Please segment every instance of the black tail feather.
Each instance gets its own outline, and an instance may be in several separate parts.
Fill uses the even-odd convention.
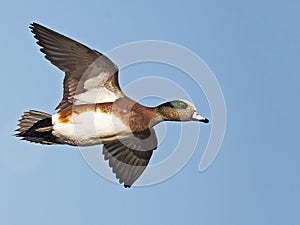
[[[52,116],[49,114],[37,111],[31,110],[29,111],[24,113],[19,121],[18,127],[19,125],[19,127],[16,131],[16,136],[22,138],[22,140],[26,140],[32,142],[44,144],[49,144],[49,145],[57,143],[56,137],[52,134]]]

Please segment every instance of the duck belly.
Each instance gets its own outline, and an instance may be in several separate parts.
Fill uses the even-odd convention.
[[[123,123],[121,119],[113,115],[97,111],[89,111],[78,114],[73,114],[68,121],[62,120],[58,114],[52,116],[53,134],[62,144],[66,144],[80,146],[88,146],[92,145],[101,144],[128,136],[131,132],[128,126]]]

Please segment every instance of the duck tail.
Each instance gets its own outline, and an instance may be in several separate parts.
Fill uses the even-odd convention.
[[[57,143],[55,137],[52,133],[53,129],[52,124],[52,117],[51,115],[46,113],[33,110],[29,110],[31,111],[26,112],[22,115],[18,125],[20,127],[15,131],[17,132],[15,135],[22,138],[22,140],[26,140],[32,142],[51,145]]]

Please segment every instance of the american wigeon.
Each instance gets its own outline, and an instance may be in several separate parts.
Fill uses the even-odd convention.
[[[76,146],[86,146],[103,144],[103,152],[105,160],[109,160],[109,164],[120,183],[129,188],[138,178],[148,164],[153,152],[157,147],[157,140],[153,126],[163,121],[197,121],[208,123],[207,119],[198,114],[193,104],[184,100],[176,100],[164,103],[155,107],[146,107],[127,97],[120,88],[118,81],[118,67],[106,56],[56,32],[36,23],[32,23],[30,28],[47,59],[53,64],[65,72],[63,98],[57,107],[58,112],[53,115],[33,110],[24,113],[19,122],[16,136],[28,141],[44,144],[66,144]]]

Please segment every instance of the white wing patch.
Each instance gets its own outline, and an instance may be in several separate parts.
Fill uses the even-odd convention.
[[[99,76],[92,77],[88,79],[84,82],[84,88],[88,90],[90,89],[99,87],[100,85],[106,82],[108,77],[109,77],[109,73],[105,73],[103,72],[98,75]]]
[[[119,97],[114,94],[114,93],[103,86],[100,85],[104,83],[105,83],[104,78],[106,81],[110,74],[106,73],[100,73],[98,76],[92,77],[88,79],[84,82],[83,86],[86,91],[82,93],[75,95],[74,96],[74,104],[77,105],[85,104],[98,103],[109,102],[113,102]]]
[[[97,103],[110,102],[114,102],[118,97],[113,93],[104,87],[100,87],[102,88],[94,88],[90,89],[85,92],[74,96],[74,104],[77,105],[88,104]]]

